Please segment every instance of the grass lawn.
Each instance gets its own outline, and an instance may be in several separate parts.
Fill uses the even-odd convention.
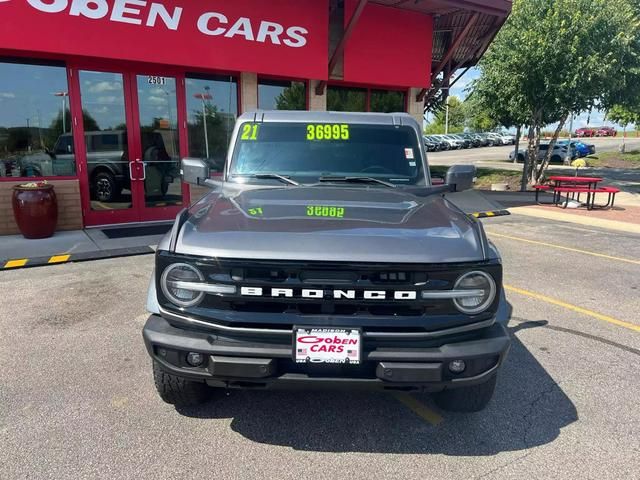
[[[590,167],[607,168],[640,168],[640,150],[634,150],[623,154],[616,152],[605,152],[587,157],[585,160]]]
[[[477,168],[477,180],[474,186],[475,189],[490,190],[491,184],[498,183],[507,183],[512,191],[519,191],[520,187],[520,181],[522,173],[518,171],[489,168]],[[444,178],[448,167],[444,166],[432,166],[430,168],[432,176],[438,176]]]

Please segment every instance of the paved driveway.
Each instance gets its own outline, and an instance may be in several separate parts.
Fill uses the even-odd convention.
[[[514,216],[491,219],[484,224],[504,256],[507,295],[515,315],[509,327],[514,346],[499,378],[495,399],[483,413],[466,415],[438,411],[427,395],[403,395],[333,392],[284,392],[232,391],[206,406],[178,411],[160,401],[153,388],[149,361],[139,334],[146,317],[144,310],[145,293],[153,257],[146,256],[0,272],[0,477],[11,478],[214,478],[219,479],[382,478],[563,478],[632,479],[640,470],[640,418],[637,413],[637,400],[640,396],[640,237],[547,221],[543,227],[536,219]]]

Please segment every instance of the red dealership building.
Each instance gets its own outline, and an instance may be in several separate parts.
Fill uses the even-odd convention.
[[[455,80],[454,72],[474,66],[510,13],[510,0],[29,0],[0,0],[0,234],[17,233],[10,202],[12,185],[43,178],[55,185],[60,207],[59,229],[76,229],[92,226],[169,220],[198,194],[179,181],[179,159],[188,156],[205,158],[216,171],[224,165],[230,133],[237,114],[254,109],[293,109],[359,111],[407,111],[421,121],[425,107]]]

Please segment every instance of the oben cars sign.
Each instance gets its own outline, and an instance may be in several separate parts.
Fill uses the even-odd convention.
[[[328,15],[327,0],[154,0],[0,0],[0,47],[10,50],[129,60],[163,64],[267,73],[306,78],[325,79],[327,75]]]

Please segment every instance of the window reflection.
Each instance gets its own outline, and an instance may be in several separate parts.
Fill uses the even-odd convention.
[[[68,93],[66,70],[64,66],[41,65],[20,63],[0,62],[0,177],[74,176],[76,172]]]
[[[237,102],[237,80],[231,76],[202,76],[190,75],[186,80],[186,86],[188,121],[189,156],[207,159],[209,164],[213,171],[219,172],[223,170],[228,148],[238,111]]]
[[[367,90],[365,89],[333,86],[327,86],[327,111],[367,112],[366,98],[367,96]]]
[[[370,112],[377,112],[388,113],[395,112],[405,112],[405,93],[401,91],[385,90],[371,90],[370,95]]]
[[[92,210],[110,210],[131,208],[132,204],[131,185],[129,171],[129,156],[124,96],[123,77],[118,73],[80,71],[79,76],[81,91],[82,110],[87,166],[86,174],[89,184]]]
[[[306,110],[307,106],[306,95],[306,84],[302,82],[283,80],[272,80],[260,79],[258,85],[258,108],[266,110]]]

